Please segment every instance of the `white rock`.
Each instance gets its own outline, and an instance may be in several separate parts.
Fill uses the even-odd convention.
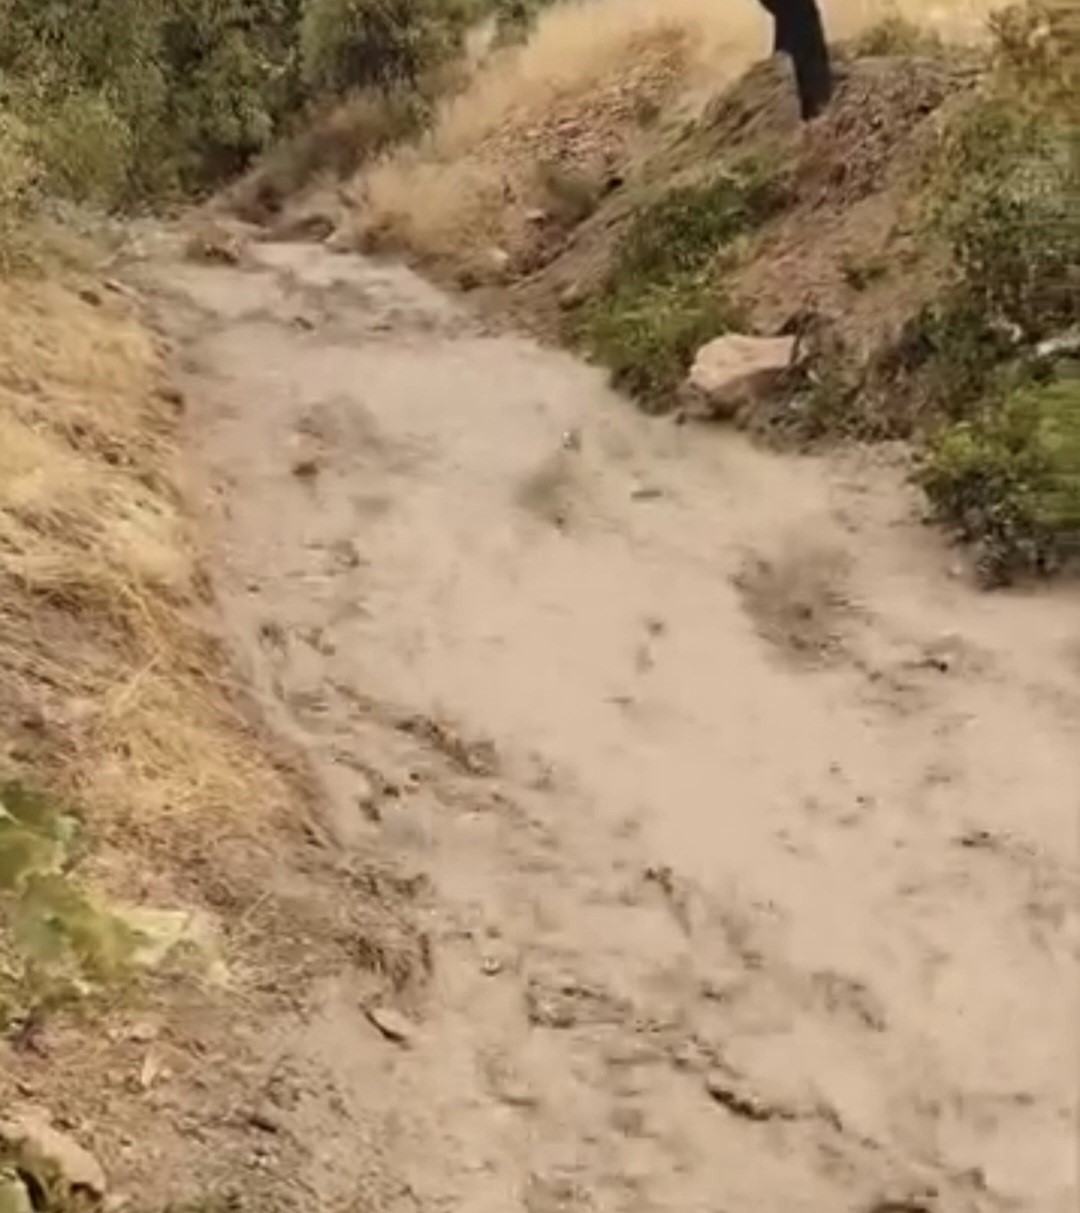
[[[730,418],[744,405],[761,399],[774,389],[794,360],[796,340],[793,336],[771,338],[729,334],[709,342],[699,350],[687,379],[684,390],[690,410],[697,415],[715,418]]]
[[[407,1044],[411,1041],[414,1034],[414,1026],[404,1015],[392,1008],[383,1006],[375,1006],[366,1008],[367,1017],[376,1029],[387,1039],[398,1044]]]
[[[84,1192],[96,1199],[102,1198],[106,1190],[106,1179],[102,1168],[97,1159],[68,1135],[53,1128],[44,1112],[34,1109],[28,1109],[0,1120],[0,1140],[55,1168],[70,1189]]]

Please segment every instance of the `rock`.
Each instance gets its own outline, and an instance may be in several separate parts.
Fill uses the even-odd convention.
[[[282,1124],[279,1118],[271,1111],[264,1107],[254,1109],[248,1113],[247,1120],[252,1127],[264,1133],[271,1135],[279,1135],[282,1131]]]
[[[165,403],[170,405],[179,413],[184,413],[186,406],[186,399],[182,390],[172,384],[164,384],[158,388],[158,397]]]
[[[29,1159],[25,1169],[30,1170],[33,1164],[38,1161],[57,1173],[62,1183],[73,1192],[82,1192],[98,1201],[104,1196],[107,1184],[103,1170],[97,1159],[68,1135],[53,1128],[43,1112],[32,1108],[0,1119],[0,1139]]]
[[[33,1213],[33,1206],[25,1184],[14,1174],[0,1169],[0,1213]]]
[[[304,480],[314,479],[319,473],[319,464],[317,458],[304,456],[296,459],[291,466],[291,471],[294,477]]]
[[[137,293],[125,284],[116,279],[111,278],[105,280],[102,285],[106,291],[124,298],[134,301],[138,301],[139,297]]]
[[[712,1071],[706,1078],[705,1087],[711,1098],[734,1115],[753,1121],[762,1122],[777,1119],[793,1119],[795,1114],[790,1109],[771,1102],[754,1090],[740,1077],[728,1072]]]
[[[504,282],[510,277],[511,263],[511,256],[507,251],[498,247],[492,247],[486,251],[484,258],[484,264],[489,276],[496,282]]]
[[[1052,358],[1064,355],[1073,355],[1080,354],[1080,325],[1062,333],[1050,337],[1037,344],[1035,354],[1040,358]]]
[[[774,389],[793,363],[797,339],[793,336],[769,338],[729,334],[709,342],[699,350],[684,386],[687,407],[693,415],[715,419],[729,419],[744,405],[761,399]]]
[[[525,221],[530,224],[539,226],[545,223],[548,218],[548,212],[541,208],[533,208],[526,211],[524,215]]]
[[[83,287],[78,293],[80,299],[89,306],[97,308],[102,306],[102,297],[99,291],[92,287]]]
[[[570,311],[580,306],[586,298],[586,292],[582,283],[575,281],[565,286],[558,296],[558,303],[560,308],[565,311]]]
[[[404,1045],[409,1043],[412,1039],[414,1034],[414,1027],[406,1017],[392,1008],[376,1006],[365,1008],[366,1015],[375,1028],[387,1039],[395,1043]]]

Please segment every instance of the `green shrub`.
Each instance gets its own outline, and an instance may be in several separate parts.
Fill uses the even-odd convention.
[[[132,167],[133,137],[131,129],[103,94],[72,92],[54,105],[44,109],[36,125],[33,146],[45,175],[45,184],[50,190],[78,201],[111,204],[122,196]]]
[[[35,193],[40,171],[30,149],[28,132],[25,126],[15,118],[0,111],[0,272],[10,271],[24,259],[26,222]]]
[[[1022,338],[1033,341],[1080,318],[1080,160],[1076,131],[1044,114],[1022,111],[1003,98],[983,102],[968,112],[946,139],[941,193],[937,217],[950,246],[965,299],[991,322],[1014,327]]]
[[[613,383],[636,397],[648,411],[660,411],[669,406],[672,398],[700,346],[731,328],[735,318],[730,302],[718,291],[707,275],[690,274],[672,279],[619,287],[586,304],[576,322],[576,338],[591,357],[611,369]]]
[[[919,477],[938,518],[980,549],[981,568],[989,580],[1002,581],[1021,569],[1051,571],[1080,554],[1080,379],[1073,378],[1016,391],[975,418],[946,426],[932,440]]]
[[[571,322],[572,335],[591,356],[611,369],[614,381],[654,411],[668,407],[698,348],[736,323],[733,305],[717,281],[715,270],[718,257],[739,237],[754,230],[783,205],[788,196],[786,183],[774,166],[758,162],[746,162],[704,184],[674,188],[638,210],[616,250],[614,261],[602,292],[584,306]]]
[[[519,45],[527,41],[536,24],[540,10],[549,0],[493,0],[492,8],[495,16],[495,46]]]
[[[461,50],[469,8],[448,0],[306,0],[301,27],[300,42],[303,77],[309,86],[318,90],[337,91],[374,86],[384,88],[416,83],[423,72]]]
[[[768,162],[748,161],[706,183],[675,188],[638,212],[619,246],[613,279],[620,284],[636,280],[653,281],[696,271],[711,262],[721,248],[745,232],[753,230],[778,211],[789,198],[788,184],[775,165]]]

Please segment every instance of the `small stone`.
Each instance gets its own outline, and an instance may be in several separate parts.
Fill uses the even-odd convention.
[[[150,1021],[140,1021],[130,1026],[125,1035],[129,1041],[139,1044],[149,1044],[156,1040],[160,1034],[160,1026]]]
[[[277,1135],[283,1130],[280,1120],[271,1112],[263,1107],[251,1111],[248,1115],[248,1123],[254,1128],[271,1135]]]
[[[534,225],[540,225],[547,221],[548,215],[544,209],[540,208],[533,208],[526,211],[524,217],[527,223]]]
[[[186,400],[183,392],[174,385],[164,385],[158,389],[158,396],[163,402],[172,406],[177,412],[181,413],[185,410],[186,404]]]
[[[291,470],[293,475],[299,479],[304,479],[309,480],[314,478],[318,475],[319,469],[318,461],[312,457],[301,457],[292,464]]]
[[[663,490],[655,486],[649,485],[639,485],[631,491],[631,499],[634,501],[652,501],[657,500],[663,497]]]
[[[509,276],[511,264],[511,255],[505,250],[498,247],[491,247],[485,255],[485,264],[496,281],[503,281]]]
[[[52,1127],[44,1113],[35,1109],[26,1110],[0,1120],[0,1140],[50,1164],[73,1192],[83,1192],[96,1199],[102,1199],[106,1190],[106,1178],[98,1160],[68,1135]]]
[[[730,1074],[722,1072],[713,1072],[706,1077],[705,1086],[708,1093],[715,1101],[733,1114],[749,1120],[761,1122],[776,1119],[790,1119],[792,1114],[786,1109],[769,1104],[743,1082]]]
[[[581,283],[575,281],[563,288],[558,297],[558,304],[561,309],[567,311],[577,308],[584,302],[586,295],[585,290]]]
[[[392,1008],[386,1007],[370,1007],[365,1009],[365,1013],[372,1024],[386,1039],[398,1044],[406,1045],[411,1042],[414,1035],[414,1027],[404,1015]]]
[[[102,297],[99,291],[91,287],[86,287],[79,290],[78,294],[80,299],[88,305],[96,308],[102,306]]]

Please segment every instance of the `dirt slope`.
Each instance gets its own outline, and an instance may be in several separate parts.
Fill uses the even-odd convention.
[[[1080,724],[1080,614],[1075,590],[983,597],[950,572],[950,556],[919,525],[901,473],[882,453],[814,461],[761,453],[731,434],[693,432],[643,417],[607,391],[600,373],[521,339],[488,335],[455,304],[402,269],[292,245],[262,245],[246,267],[197,267],[159,255],[147,268],[185,351],[192,458],[204,466],[227,634],[271,720],[307,751],[325,787],[341,870],[373,847],[392,859],[428,938],[429,979],[400,981],[396,1017],[379,1014],[365,957],[296,978],[287,1012],[237,1014],[233,1030],[273,1059],[275,1142],[254,1161],[263,1208],[491,1211],[1018,1210],[1064,1213],[1075,1197],[1078,728]]]

